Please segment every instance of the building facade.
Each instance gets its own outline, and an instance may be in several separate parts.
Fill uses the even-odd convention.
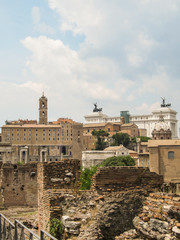
[[[85,124],[89,124],[104,123],[110,122],[108,123],[120,123],[122,118],[123,116],[124,118],[124,112],[127,119],[125,122],[126,123],[130,122],[136,124],[139,130],[139,135],[142,136],[145,134],[148,134],[144,136],[151,137],[152,137],[152,132],[155,126],[155,125],[159,120],[159,116],[162,115],[165,121],[169,127],[172,133],[172,138],[177,138],[177,123],[178,121],[176,117],[177,113],[176,111],[170,108],[170,104],[161,104],[161,108],[154,110],[151,114],[145,115],[130,115],[128,111],[123,111],[121,112],[121,116],[115,117],[110,117],[100,111],[101,112],[95,112],[88,114],[84,116],[85,120]]]
[[[149,155],[149,165],[150,171],[155,172],[159,174],[164,176],[164,180],[165,182],[169,182],[180,183],[180,157],[179,159],[180,153],[180,140],[174,140],[171,139],[167,140],[150,140],[148,141]]]
[[[0,157],[3,162],[11,161],[13,163],[22,162],[26,163],[30,161],[58,161],[67,158],[74,158],[81,159],[83,142],[82,143],[83,131],[83,125],[68,119],[59,119],[53,123],[48,122],[47,98],[43,94],[39,101],[39,124],[35,121],[17,121],[7,122],[2,128],[2,139],[0,147]]]

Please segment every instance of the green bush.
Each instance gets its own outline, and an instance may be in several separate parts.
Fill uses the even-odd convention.
[[[149,142],[147,141],[151,139],[151,138],[144,136],[136,136],[138,137],[134,137],[130,140],[135,143],[136,143],[136,139],[139,138],[140,138],[140,141],[143,142]]]
[[[64,226],[62,222],[58,219],[57,218],[53,218],[50,222],[50,228],[49,232],[51,235],[59,240],[61,240],[63,235],[64,230]]]
[[[112,157],[110,157],[104,160],[100,165],[101,167],[112,166],[135,166],[135,161],[132,157],[128,156],[117,156],[119,157],[114,156]]]
[[[91,186],[91,182],[92,176],[96,173],[97,169],[97,166],[92,166],[94,167],[81,169],[80,182],[81,182],[80,189],[83,190],[89,190]]]

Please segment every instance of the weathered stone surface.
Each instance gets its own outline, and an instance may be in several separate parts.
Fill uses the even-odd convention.
[[[179,214],[178,207],[176,207],[176,201],[179,201],[179,198],[174,196],[173,194],[157,193],[152,193],[147,199],[149,207],[150,205],[149,212],[147,212],[147,209],[143,207],[142,212],[137,216],[133,219],[133,222],[134,226],[139,234],[146,239],[174,240],[179,238],[180,229],[178,228],[179,224],[178,220],[179,218]],[[167,199],[171,199],[171,205],[167,205]],[[145,221],[148,219],[149,217],[149,221]],[[147,207],[147,202],[146,203],[145,201],[146,205]],[[158,208],[158,212],[157,214],[157,210]],[[158,201],[154,201],[157,200],[158,198]]]
[[[174,226],[172,229],[172,231],[177,238],[180,239],[180,229],[178,227]]]

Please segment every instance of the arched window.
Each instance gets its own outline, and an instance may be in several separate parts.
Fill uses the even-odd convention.
[[[174,151],[169,151],[168,154],[168,159],[174,159]]]

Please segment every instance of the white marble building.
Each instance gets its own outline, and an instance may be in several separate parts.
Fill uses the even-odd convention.
[[[176,116],[177,112],[168,107],[162,107],[158,109],[153,111],[152,114],[146,115],[131,115],[130,118],[130,122],[131,122],[135,123],[138,127],[139,128],[145,128],[147,131],[147,136],[150,137],[153,135],[151,134],[154,129],[156,123],[159,121],[160,115],[162,115],[165,123],[167,124],[172,132],[172,138],[177,138],[177,125],[178,119],[177,121]]]
[[[145,115],[130,115],[130,122],[135,123],[138,127],[140,129],[146,129],[147,131],[147,135],[148,137],[152,137],[152,132],[155,126],[155,125],[159,120],[160,115],[162,115],[164,119],[164,120],[168,125],[170,129],[172,132],[172,138],[177,138],[177,123],[178,121],[176,117],[177,113],[177,112],[169,107],[165,106],[161,107],[158,109],[154,110],[151,114]],[[100,111],[98,112],[93,112],[84,116],[85,118],[85,124],[97,123],[114,122],[120,122],[120,115],[117,117],[110,117]]]

